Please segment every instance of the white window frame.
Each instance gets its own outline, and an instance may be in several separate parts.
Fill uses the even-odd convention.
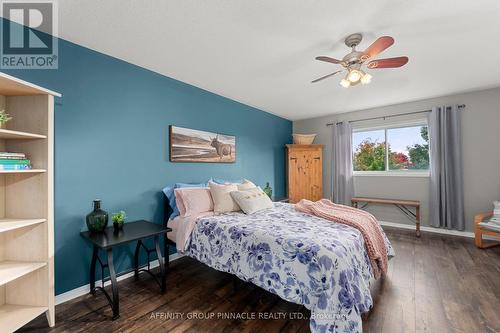
[[[388,160],[389,156],[388,152],[388,148],[387,131],[390,129],[411,127],[422,126],[429,126],[426,120],[421,119],[419,120],[407,121],[390,124],[374,126],[365,126],[353,129],[352,133],[371,131],[380,130],[384,130],[385,150],[385,163],[386,171],[357,171],[353,170],[353,176],[358,177],[388,177],[412,177],[416,178],[423,177],[430,177],[430,166],[428,170],[389,170],[389,165]],[[353,166],[354,169],[354,163]]]

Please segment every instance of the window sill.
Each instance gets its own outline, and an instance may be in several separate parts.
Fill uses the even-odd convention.
[[[430,178],[430,171],[354,171],[353,176],[356,177],[360,176],[363,177],[398,177],[419,178]]]

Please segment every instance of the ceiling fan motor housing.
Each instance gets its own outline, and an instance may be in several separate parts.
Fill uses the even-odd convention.
[[[341,60],[347,64],[347,66],[358,64],[361,62],[361,59],[364,54],[363,52],[356,51],[352,51]]]

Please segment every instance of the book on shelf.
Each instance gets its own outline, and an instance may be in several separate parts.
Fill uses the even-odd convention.
[[[496,218],[492,218],[489,220],[485,222],[487,222],[498,225],[500,225],[500,219]]]
[[[7,152],[0,152],[0,170],[26,170],[31,169],[31,163],[29,159],[27,159],[25,153]]]
[[[500,225],[491,223],[489,222],[480,222],[479,225],[484,228],[487,229],[497,232],[500,232]]]
[[[1,165],[0,163],[0,170],[28,170],[32,169],[31,165],[29,164],[25,165],[21,164]]]
[[[23,157],[19,156],[20,157],[12,156],[0,156],[0,159],[11,160],[21,160],[26,159],[26,156]]]
[[[12,158],[25,159],[26,157],[27,156],[23,153],[7,152],[0,152],[0,158]]]
[[[6,159],[0,158],[0,165],[12,165],[16,164],[21,165],[28,165],[30,164],[30,160],[28,159]]]

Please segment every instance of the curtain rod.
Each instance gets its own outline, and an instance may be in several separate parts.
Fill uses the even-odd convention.
[[[363,121],[374,120],[379,119],[383,119],[400,116],[416,114],[425,113],[431,112],[433,110],[425,110],[421,111],[418,111],[406,113],[397,114],[384,116],[375,117],[363,119],[353,120],[347,122],[352,123]],[[338,122],[336,123],[327,123],[326,126],[332,126],[335,124],[339,124],[342,122]],[[463,104],[457,106],[459,109],[463,108],[467,105]]]

